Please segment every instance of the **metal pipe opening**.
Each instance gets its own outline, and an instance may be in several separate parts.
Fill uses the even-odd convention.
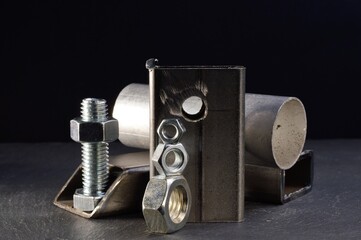
[[[272,140],[271,140],[273,156],[277,165],[282,169],[288,169],[292,167],[296,162],[300,155],[303,149],[306,136],[306,129],[307,123],[305,110],[303,105],[299,99],[295,98],[288,98],[282,105],[279,110],[276,117],[273,127]]]
[[[255,94],[246,94],[245,105],[245,135],[246,151],[251,154],[246,157],[246,163],[263,162],[272,166],[277,166],[282,169],[289,169],[294,165],[302,152],[306,137],[307,121],[305,109],[301,101],[294,97],[286,97]],[[255,157],[252,159],[251,155]]]

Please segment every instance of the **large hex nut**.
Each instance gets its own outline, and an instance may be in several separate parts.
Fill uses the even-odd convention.
[[[112,117],[107,120],[102,122],[85,122],[80,119],[82,118],[77,118],[70,121],[70,134],[72,139],[77,142],[110,142],[114,141],[118,139],[119,129],[118,121]]]
[[[157,130],[158,135],[162,142],[170,144],[174,143],[179,142],[186,130],[185,128],[179,119],[164,119],[160,124]]]
[[[176,144],[159,144],[153,154],[152,159],[153,166],[155,167],[160,175],[164,175],[169,176],[182,174],[188,162],[188,154],[184,147],[181,143]]]
[[[171,233],[183,228],[187,221],[189,216],[191,205],[191,196],[189,186],[186,180],[183,176],[174,176],[165,178],[161,176],[157,176],[150,179],[144,194],[142,207],[143,211],[143,215],[149,230],[155,233]]]
[[[76,189],[75,193],[73,196],[73,207],[80,210],[85,211],[93,211],[96,207],[102,198],[102,196],[87,196],[83,194],[83,189]]]

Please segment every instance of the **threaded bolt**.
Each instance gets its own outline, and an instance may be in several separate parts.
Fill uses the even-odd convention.
[[[107,107],[106,100],[102,99],[90,98],[83,99],[83,100],[81,104],[81,119],[85,122],[101,122],[106,120],[107,119],[108,111]]]
[[[108,180],[109,171],[108,164],[108,143],[104,142],[97,142],[93,143],[82,143],[82,169],[83,191],[84,196],[102,196]],[[108,113],[106,101],[102,99],[87,98],[82,101],[81,114],[81,120],[85,122],[99,122],[106,121]]]
[[[118,137],[118,124],[117,120],[108,117],[108,111],[105,99],[87,98],[81,102],[81,117],[71,121],[71,135],[72,139],[82,144],[82,182],[83,188],[76,190],[73,199],[74,208],[75,208],[85,211],[92,211],[96,206],[103,196],[108,182],[109,171],[108,160],[109,162],[108,149],[108,142],[115,141]]]

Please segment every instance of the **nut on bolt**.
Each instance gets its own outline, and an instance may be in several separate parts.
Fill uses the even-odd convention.
[[[151,178],[147,186],[143,200],[143,215],[150,231],[157,233],[171,233],[183,228],[187,221],[190,212],[189,210],[191,206],[191,196],[189,186],[187,182],[183,176],[174,176],[165,178],[161,176],[158,176]]]
[[[85,122],[80,118],[76,118],[70,121],[71,137],[73,141],[80,142],[110,142],[114,141],[118,139],[118,122],[115,118],[110,118],[104,121],[100,122]]]
[[[164,119],[160,124],[157,130],[157,131],[159,138],[163,141],[161,142],[171,144],[174,143],[179,142],[186,130],[182,123],[181,123],[179,119]]]
[[[184,147],[180,142],[176,144],[159,144],[154,152],[151,160],[154,166],[157,170],[160,175],[164,175],[169,176],[182,174],[187,165],[188,161],[188,154]]]

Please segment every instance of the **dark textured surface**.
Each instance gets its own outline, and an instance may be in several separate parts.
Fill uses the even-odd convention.
[[[315,170],[314,189],[308,195],[281,206],[246,202],[245,222],[239,223],[187,224],[184,229],[171,235],[163,236],[149,234],[146,230],[146,226],[141,214],[131,214],[103,219],[89,220],[76,216],[54,206],[52,202],[56,194],[80,162],[80,145],[75,143],[8,144],[0,144],[0,239],[138,239],[155,238],[184,239],[316,239],[361,239],[361,140],[314,140],[307,143],[307,148],[315,150]],[[111,153],[118,153],[126,150],[117,143],[112,143],[111,148]]]

